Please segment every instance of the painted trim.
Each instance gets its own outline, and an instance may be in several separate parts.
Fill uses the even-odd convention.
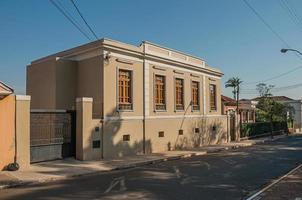
[[[93,98],[87,97],[78,97],[77,99],[76,97],[76,102],[93,102]]]
[[[164,115],[160,116],[156,115],[158,116],[149,116],[145,118],[148,119],[174,119],[191,118],[227,118],[227,115],[184,115]],[[105,117],[105,121],[109,121],[126,120],[143,120],[143,116],[119,116],[117,117]]]
[[[144,62],[145,67],[144,68],[144,80],[143,80],[145,84],[144,91],[144,97],[145,103],[144,101],[145,111],[145,116],[149,116],[150,112],[150,107],[149,103],[150,99],[150,71],[149,67],[150,68],[149,64],[145,63]]]
[[[150,64],[153,65],[161,66],[166,67],[168,68],[177,70],[186,72],[193,73],[205,76],[210,77],[217,79],[221,79],[221,77],[207,74],[203,72],[200,72],[196,70],[192,70],[180,67],[178,67],[162,63],[154,61],[153,61],[146,59],[146,61],[145,62]]]
[[[206,117],[204,118],[218,117],[223,118],[228,116],[224,115],[184,115],[186,116],[182,115],[164,115],[162,116],[150,116],[146,119],[170,119],[185,118],[201,118]]]
[[[68,112],[68,110],[58,109],[31,109],[30,112],[39,113],[51,112],[52,113],[64,113]]]
[[[165,75],[154,72],[153,75],[153,112],[167,112],[167,95],[168,97],[167,92],[167,77],[165,73]],[[163,110],[157,110],[156,107],[155,97],[156,95],[156,82],[155,80],[156,76],[160,76],[164,77],[164,82],[165,86],[164,84],[165,95],[164,93],[165,101],[165,109]]]
[[[204,107],[203,112],[204,116],[205,115],[207,111],[207,109],[205,108],[207,108],[206,93],[206,85],[205,76],[202,76],[203,80],[203,109]]]
[[[15,98],[16,100],[29,101],[31,100],[31,96],[25,95],[16,95]]]
[[[133,89],[134,83],[134,69],[132,68],[124,67],[120,67],[119,64],[116,68],[116,82],[116,111],[119,112],[134,112],[134,93]],[[129,71],[130,73],[130,77],[131,97],[131,105],[132,103],[131,109],[125,109],[127,110],[119,109],[119,70]]]

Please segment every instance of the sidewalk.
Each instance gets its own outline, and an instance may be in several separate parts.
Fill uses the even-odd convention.
[[[130,168],[177,159],[194,156],[203,155],[209,153],[213,153],[225,150],[249,146],[260,143],[263,143],[271,140],[270,136],[265,138],[262,138],[237,142],[233,142],[221,145],[213,145],[190,150],[169,151],[160,153],[156,153],[145,155],[130,156],[116,159],[95,161],[79,161],[71,158],[60,160],[32,164],[28,170],[11,172],[5,171],[0,172],[0,189],[24,185],[40,183],[57,180],[67,179],[66,178],[105,172]],[[275,136],[274,140],[285,137],[285,134],[280,136]]]
[[[258,192],[259,193],[247,199],[250,200],[260,200],[258,199],[265,200],[280,200],[284,199],[293,200],[301,200],[302,198],[302,165],[300,165],[290,172],[266,187]]]

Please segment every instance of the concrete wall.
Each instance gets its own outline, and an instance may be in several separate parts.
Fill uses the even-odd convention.
[[[56,109],[56,99],[55,101],[56,95],[56,58],[50,59],[44,62],[37,63],[27,66],[27,73],[26,90],[26,94],[32,96],[31,105],[31,109]]]
[[[100,120],[93,120],[92,117],[93,103],[93,99],[91,98],[77,98],[76,103],[76,110],[77,114],[76,121],[76,158],[79,160],[98,160],[102,158],[102,146],[101,146],[97,148],[93,148],[93,142],[96,141],[100,141],[101,143],[100,127],[99,129],[100,124]]]
[[[16,122],[15,120],[16,126],[16,162],[20,165],[20,169],[25,169],[29,167],[30,161],[30,100],[30,96],[18,95],[16,95]]]
[[[0,150],[0,171],[10,163],[14,162],[15,150],[15,97],[14,95],[10,95],[2,99],[0,99]]]
[[[0,170],[4,169],[7,165],[16,161],[19,165],[21,169],[25,169],[29,167],[30,161],[30,126],[29,122],[30,108],[30,96],[10,95],[0,101],[0,158]]]
[[[93,99],[93,115],[100,118],[102,115],[103,92],[103,86],[102,88],[103,83],[102,78],[103,80],[103,58],[100,56],[96,56],[98,57],[94,57],[80,61],[78,62],[77,71],[77,80],[76,97],[92,97]]]

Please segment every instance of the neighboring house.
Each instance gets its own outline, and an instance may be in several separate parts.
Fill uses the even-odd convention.
[[[295,129],[297,133],[298,132],[302,131],[302,111],[302,100],[295,100],[285,96],[273,96],[269,98],[271,98],[277,102],[287,105],[291,106],[293,109],[293,113],[290,114],[292,115],[294,122],[294,131]],[[253,99],[251,100],[258,103],[258,102],[260,98],[261,97],[258,97]]]
[[[246,123],[255,122],[255,105],[249,101],[244,101],[240,100],[239,103],[239,111],[242,123]],[[222,95],[221,94],[222,110],[222,114],[226,115],[227,114],[231,114],[236,112],[236,100],[226,96]]]
[[[221,82],[222,72],[207,65],[204,60],[187,54],[148,42],[142,42],[139,46],[135,46],[107,39],[103,39],[33,61],[27,68],[27,94],[32,97],[31,109],[62,110],[77,110],[77,122],[83,118],[81,125],[77,124],[77,158],[82,160],[121,156],[131,154],[158,152],[176,148],[182,148],[227,142],[227,117],[221,114]],[[90,106],[92,103],[92,118],[82,110]],[[88,123],[87,127],[83,128],[83,123]],[[84,153],[78,149],[83,148]]]
[[[29,166],[29,117],[29,103],[30,97],[17,95],[14,94],[14,90],[12,88],[0,81],[0,171],[6,169],[7,165],[11,163],[16,162],[20,165],[20,168],[25,168]]]

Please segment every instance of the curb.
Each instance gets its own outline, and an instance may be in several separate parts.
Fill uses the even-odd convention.
[[[280,137],[272,139],[263,139],[262,141],[254,142],[249,143],[244,145],[235,144],[231,146],[227,147],[223,147],[211,150],[203,151],[201,152],[187,153],[180,155],[172,156],[164,158],[157,159],[140,162],[131,164],[114,167],[111,169],[103,171],[98,171],[88,172],[81,174],[76,174],[68,175],[61,177],[49,178],[44,180],[30,181],[19,181],[9,184],[4,185],[0,185],[0,190],[4,189],[20,187],[25,186],[34,185],[56,181],[68,179],[68,178],[79,177],[89,175],[99,174],[109,172],[134,168],[153,164],[156,164],[169,161],[173,161],[191,157],[205,155],[213,153],[217,153],[226,150],[242,148],[251,146],[257,144],[264,143],[269,141],[273,141],[286,137],[286,135],[282,136],[284,137]]]
[[[302,164],[299,164],[299,165],[292,169],[288,172],[277,179],[273,181],[269,184],[263,188],[259,190],[259,191],[246,198],[246,200],[253,200],[255,199],[264,192],[272,187],[277,184],[285,178],[291,174],[292,174],[300,168],[302,167]]]

